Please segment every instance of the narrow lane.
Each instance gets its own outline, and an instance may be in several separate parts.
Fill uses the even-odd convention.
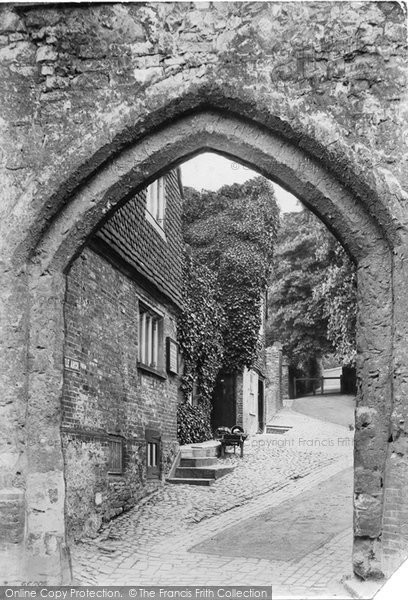
[[[351,513],[353,432],[338,423],[319,420],[290,409],[284,409],[274,418],[274,424],[290,426],[286,434],[253,435],[247,442],[244,459],[230,457],[237,469],[207,489],[190,486],[166,486],[154,497],[146,500],[108,525],[96,540],[87,540],[73,548],[73,558],[77,580],[79,584],[180,585],[273,585],[274,597],[311,598],[348,598],[341,581],[342,576],[351,572],[352,522]],[[224,538],[237,548],[234,535],[240,539],[238,554],[216,546]],[[288,547],[281,552],[286,540]]]
[[[354,420],[355,398],[351,395],[332,394],[326,395],[307,396],[295,399],[292,404],[292,410],[304,415],[310,416],[325,422],[334,423],[350,428],[354,427]]]

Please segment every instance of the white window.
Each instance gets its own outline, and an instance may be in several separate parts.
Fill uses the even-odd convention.
[[[157,467],[158,465],[158,443],[148,442],[147,445],[147,466],[148,468],[153,467]]]
[[[252,414],[256,414],[255,399],[255,394],[256,376],[254,372],[250,370],[249,375],[249,404],[248,408],[250,413]]]
[[[162,342],[163,318],[152,310],[140,304],[139,331],[139,362],[154,369],[159,369],[163,368],[162,361],[163,346]]]
[[[164,178],[159,178],[147,187],[146,209],[149,214],[160,227],[164,229],[165,207],[165,191]]]
[[[146,456],[147,478],[160,478],[160,465],[161,443],[161,437],[159,432],[150,429],[146,429]]]

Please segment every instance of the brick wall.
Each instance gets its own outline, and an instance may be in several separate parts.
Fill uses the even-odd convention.
[[[290,399],[290,392],[289,369],[289,361],[288,357],[283,355],[282,358],[282,362],[281,385],[281,394],[282,399]]]
[[[24,536],[24,503],[23,490],[14,489],[8,490],[4,490],[0,497],[0,507],[1,529],[4,537],[4,541],[8,543],[15,544],[22,541]]]
[[[94,534],[102,522],[132,506],[136,500],[160,484],[157,480],[147,481],[145,427],[159,431],[162,437],[162,473],[168,469],[176,448],[176,414],[178,386],[176,377],[168,374],[164,378],[138,369],[138,303],[140,298],[164,314],[164,337],[169,336],[174,339],[177,333],[174,308],[150,295],[136,282],[119,271],[108,260],[87,247],[73,265],[67,277],[65,312],[66,331],[63,400],[63,441],[67,488],[66,510],[69,535],[74,538]],[[109,434],[123,438],[124,453],[124,475],[108,475]]]
[[[400,561],[406,560],[406,545],[408,542],[408,510],[403,502],[408,486],[408,474],[407,463],[397,467],[394,472],[386,475],[386,499],[389,509],[383,520],[383,531],[382,535],[383,543],[383,566],[385,570],[389,572],[395,560],[395,555],[397,555]]]

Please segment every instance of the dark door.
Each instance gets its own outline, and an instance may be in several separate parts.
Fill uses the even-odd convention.
[[[212,425],[213,429],[222,426],[232,427],[236,421],[235,398],[235,376],[230,374],[220,374],[217,378],[216,384],[213,395]]]
[[[264,381],[260,379],[258,379],[258,430],[262,432],[264,431],[264,425],[265,427],[264,418]]]

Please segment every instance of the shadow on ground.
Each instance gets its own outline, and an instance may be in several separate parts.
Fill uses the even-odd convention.
[[[351,395],[337,395],[310,396],[294,399],[292,406],[292,410],[302,414],[316,418],[325,421],[349,427],[354,427],[354,420],[355,398]]]
[[[189,551],[235,557],[241,556],[286,562],[299,559],[323,546],[334,536],[352,526],[352,500],[353,468],[348,468],[306,492],[258,516],[239,523],[236,527],[228,528],[210,539],[195,546]]]

